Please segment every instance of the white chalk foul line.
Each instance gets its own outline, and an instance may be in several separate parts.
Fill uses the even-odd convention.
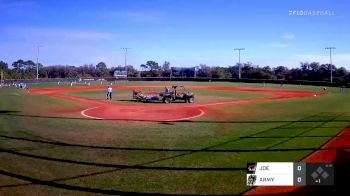
[[[81,111],[81,115],[87,118],[95,119],[99,120],[103,120],[103,118],[101,118],[90,116],[84,113],[86,112],[93,109],[100,108],[98,107],[91,107],[93,108],[89,108]]]

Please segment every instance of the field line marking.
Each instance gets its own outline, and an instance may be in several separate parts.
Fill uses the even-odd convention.
[[[92,116],[85,114],[85,112],[86,112],[93,109],[100,108],[98,107],[91,107],[93,108],[89,108],[81,111],[81,115],[87,118],[95,119],[102,120],[104,119],[102,118],[100,118]]]
[[[200,114],[194,116],[183,118],[176,119],[164,120],[160,120],[163,121],[167,122],[170,121],[179,121],[188,120],[200,117],[204,115],[205,113],[202,109],[198,109],[200,112]]]

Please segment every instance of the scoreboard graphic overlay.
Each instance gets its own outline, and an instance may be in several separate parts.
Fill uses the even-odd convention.
[[[296,186],[319,185],[334,185],[334,164],[330,163],[304,163],[282,162],[257,162],[253,163],[247,163],[247,186]]]

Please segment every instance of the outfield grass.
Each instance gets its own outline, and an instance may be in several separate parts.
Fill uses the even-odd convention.
[[[266,83],[265,85],[262,83],[246,83],[224,82],[202,82],[172,81],[150,81],[146,82],[140,81],[128,81],[106,82],[106,81],[101,84],[100,82],[91,82],[91,86],[106,86],[110,85],[117,86],[161,86],[161,87],[165,86],[169,87],[173,85],[196,86],[233,86],[242,87],[265,88],[273,88],[298,90],[309,91],[322,91],[324,87],[318,86],[298,85],[294,85],[284,84],[282,88],[280,84],[272,84]],[[58,85],[57,83],[34,83],[29,86],[32,88],[47,88],[66,87],[70,87],[70,83],[66,82],[63,82]],[[340,90],[339,88],[327,87],[327,91],[335,92],[339,92]],[[83,82],[79,82],[72,86],[88,86]],[[164,90],[163,88],[160,90]]]
[[[59,194],[93,194],[93,192],[84,192],[76,190],[90,191],[92,187],[97,193],[109,190],[126,192],[196,194],[239,194],[249,189],[245,184],[245,168],[247,162],[266,161],[298,161],[311,153],[350,124],[350,113],[349,92],[339,93],[339,88],[328,88],[328,95],[324,96],[259,103],[248,105],[229,105],[212,107],[214,116],[207,116],[188,122],[174,122],[168,123],[148,122],[110,121],[91,120],[82,118],[78,112],[69,116],[47,117],[52,110],[70,110],[84,105],[72,101],[32,94],[13,88],[0,88],[0,95],[0,194],[52,195]],[[256,98],[263,95],[253,94],[195,90],[200,97],[198,101],[203,102],[210,101],[218,94],[224,100]],[[186,85],[240,86],[266,88],[281,88],[280,85],[273,85],[230,83],[204,83],[182,82]],[[71,95],[93,99],[104,99],[104,91],[87,92],[71,93]],[[315,91],[320,92],[322,87],[284,85],[284,89]],[[122,85],[169,85],[172,83],[152,82],[129,82]],[[128,91],[117,91],[117,102],[122,103],[132,94]],[[35,179],[50,181],[50,185],[33,185],[22,177],[30,177],[29,182]],[[57,87],[57,84],[40,84],[29,86],[32,88]],[[57,184],[65,185],[59,189]],[[16,177],[10,174],[21,175]],[[282,149],[290,151],[277,151]]]

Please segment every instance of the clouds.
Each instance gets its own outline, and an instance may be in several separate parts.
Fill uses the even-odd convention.
[[[54,42],[58,40],[80,41],[85,40],[85,41],[98,40],[113,40],[113,34],[109,33],[95,31],[87,30],[76,29],[60,28],[55,28],[23,27],[9,27],[4,29],[1,33],[8,38],[14,38],[17,40],[30,40],[32,41],[37,40],[43,42]]]
[[[275,66],[273,67],[282,65],[290,68],[294,67],[298,67],[300,66],[300,62],[318,62],[321,64],[327,64],[330,62],[329,55],[325,53],[326,54],[320,54],[306,53],[304,54],[298,54],[292,55],[285,57],[269,56],[271,57],[265,56],[266,57],[257,58],[252,62],[255,63],[259,64],[262,66],[264,65]],[[345,67],[346,69],[350,69],[350,53],[341,53],[339,54],[335,54],[332,56],[333,60],[333,64],[337,67]]]
[[[295,34],[291,33],[286,33],[282,35],[280,39],[276,38],[275,40],[279,40],[275,42],[266,43],[268,44],[263,44],[263,47],[268,48],[278,48],[276,49],[281,48],[279,49],[284,48],[288,48],[294,41],[296,37]],[[282,37],[282,41],[281,39]]]
[[[100,61],[104,61],[113,66],[116,62],[117,58],[122,58],[121,51],[115,49],[109,44],[114,42],[118,43],[122,39],[121,35],[104,32],[80,29],[56,28],[46,28],[30,27],[26,28],[20,27],[12,27],[8,28],[4,28],[4,30],[0,32],[0,58],[11,62],[20,58],[31,59],[35,58],[35,50],[34,45],[39,44],[44,46],[41,50],[41,62],[45,64],[70,64],[79,65],[87,63],[97,63]]]
[[[330,58],[329,55],[311,54],[298,54],[294,56],[296,59],[300,59],[300,61],[313,62],[318,62],[326,64],[330,62]],[[349,69],[350,67],[350,53],[342,53],[338,54],[333,54],[332,57],[333,64],[339,67],[341,66],[346,67]]]
[[[282,38],[288,40],[294,40],[295,39],[295,35],[292,33],[287,33],[283,35]]]

